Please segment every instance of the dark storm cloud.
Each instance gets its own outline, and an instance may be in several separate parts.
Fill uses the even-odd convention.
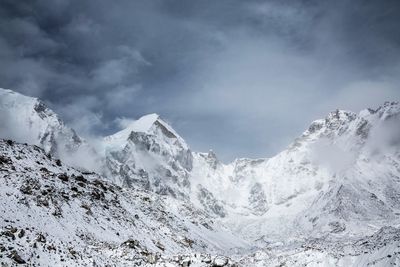
[[[0,6],[0,86],[43,98],[71,124],[86,135],[115,131],[117,117],[136,117],[151,112],[159,113],[169,120],[196,150],[204,150],[211,146],[227,160],[237,156],[267,156],[281,149],[305,128],[311,120],[318,118],[336,107],[356,110],[369,106],[375,106],[386,100],[399,99],[398,79],[400,70],[400,4],[396,1],[187,1],[142,1],[120,0],[111,2],[103,0],[93,1],[63,0],[23,1],[2,0]]]

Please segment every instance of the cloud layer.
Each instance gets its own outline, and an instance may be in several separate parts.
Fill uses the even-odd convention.
[[[206,150],[211,147],[225,160],[245,156],[250,157],[269,156],[280,150],[305,129],[311,121],[336,108],[358,110],[365,107],[375,107],[387,100],[398,100],[400,96],[399,84],[400,70],[400,4],[396,1],[226,1],[141,1],[119,0],[112,3],[104,0],[92,1],[64,0],[20,1],[4,0],[0,5],[0,86],[44,99],[74,127],[85,135],[109,134],[118,128],[117,118],[136,118],[146,113],[157,112],[170,121],[195,150]]]

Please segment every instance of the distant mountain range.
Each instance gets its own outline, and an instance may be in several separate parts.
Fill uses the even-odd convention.
[[[24,262],[41,266],[57,265],[132,266],[289,266],[384,266],[400,263],[400,103],[388,101],[376,109],[366,109],[357,114],[349,111],[337,110],[330,113],[326,118],[312,122],[309,128],[282,152],[272,158],[254,159],[237,159],[228,164],[221,163],[212,151],[205,153],[193,152],[181,136],[157,114],[150,114],[133,121],[122,131],[102,138],[93,145],[63,123],[61,119],[41,101],[9,90],[0,89],[0,182],[1,208],[0,262],[15,264]]]

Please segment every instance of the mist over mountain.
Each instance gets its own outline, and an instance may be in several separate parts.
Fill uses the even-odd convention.
[[[308,126],[309,122],[322,117],[336,108],[357,112],[366,107],[377,107],[386,101],[399,101],[400,53],[399,30],[400,4],[395,0],[380,1],[346,0],[328,1],[306,0],[295,1],[223,0],[217,1],[205,0],[197,3],[183,3],[179,0],[145,1],[118,0],[114,3],[104,0],[85,3],[79,0],[52,0],[30,1],[3,0],[0,5],[0,87],[9,88],[24,94],[42,99],[82,136],[108,135],[117,131],[119,118],[138,118],[144,114],[159,113],[179,131],[194,150],[206,151],[212,148],[225,163],[239,157],[270,157],[281,151]]]
[[[332,111],[324,118],[315,121],[284,150],[272,157],[256,159],[239,158],[229,163],[222,163],[215,152],[195,152],[176,131],[157,114],[148,114],[136,120],[126,119],[120,123],[123,129],[111,135],[85,140],[39,99],[25,96],[10,90],[0,89],[0,108],[2,127],[0,133],[0,169],[3,219],[1,240],[3,245],[1,261],[10,264],[66,264],[84,266],[90,263],[96,264],[163,266],[271,266],[282,264],[294,265],[355,266],[362,264],[381,266],[399,263],[400,230],[396,227],[400,222],[400,103],[387,101],[377,108],[367,108],[358,113],[341,110]],[[91,249],[82,249],[90,244]],[[43,222],[51,220],[51,225]]]
[[[344,0],[329,1],[309,0],[208,0],[194,1],[176,0],[116,1],[46,0],[0,0],[0,267],[28,266],[157,267],[193,267],[340,266],[400,266],[400,1]]]

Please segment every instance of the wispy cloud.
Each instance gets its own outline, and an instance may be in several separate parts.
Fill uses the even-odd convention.
[[[295,1],[199,1],[187,3],[180,1],[139,1],[119,0],[111,5],[108,1],[84,2],[75,0],[30,2],[5,0],[0,7],[0,86],[43,98],[81,131],[92,135],[114,131],[116,117],[138,117],[144,113],[157,112],[168,119],[196,150],[207,150],[210,146],[226,160],[239,156],[268,156],[281,149],[306,128],[309,122],[323,116],[336,107],[357,110],[369,106],[376,106],[385,100],[399,99],[400,56],[399,39],[400,4],[396,1],[377,2],[369,1]],[[78,123],[75,118],[85,118],[89,114],[88,123]]]

